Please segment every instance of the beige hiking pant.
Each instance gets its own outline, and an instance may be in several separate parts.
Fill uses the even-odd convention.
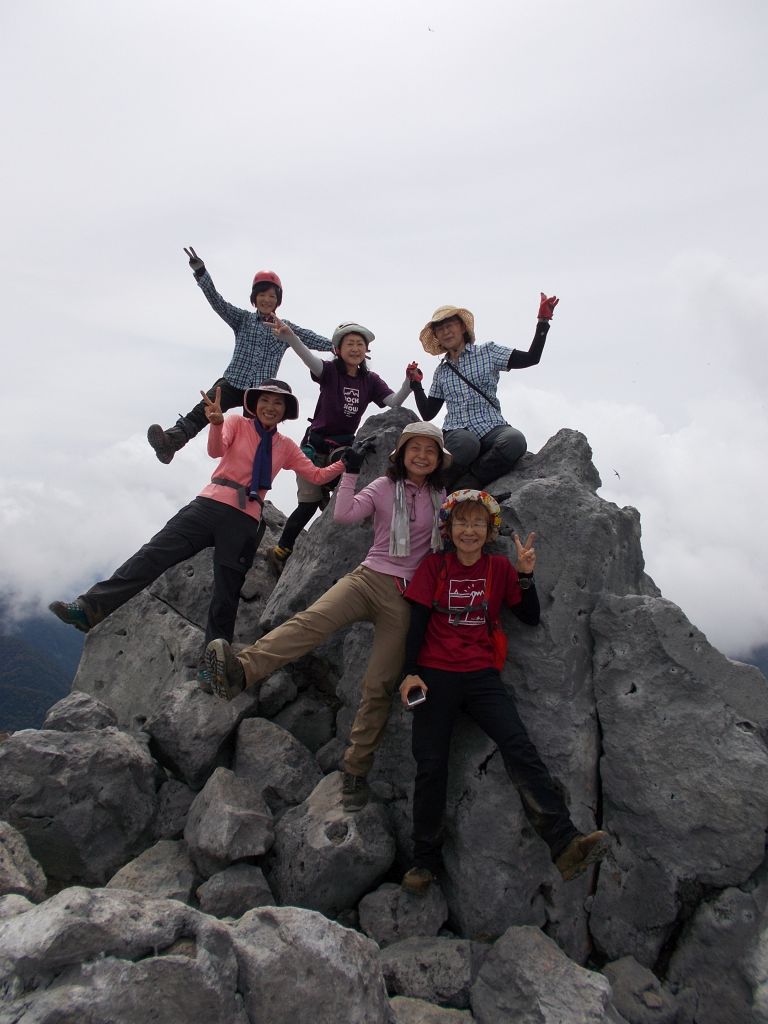
[[[350,734],[351,745],[344,755],[345,770],[354,775],[365,776],[369,771],[388,718],[394,689],[399,682],[404,658],[404,643],[410,619],[409,605],[398,591],[393,577],[359,566],[340,580],[312,605],[266,635],[256,643],[238,654],[249,686],[256,683],[286,664],[296,660],[319,645],[340,629],[359,621],[371,621],[374,626],[374,638],[366,671],[361,684],[361,700]]]

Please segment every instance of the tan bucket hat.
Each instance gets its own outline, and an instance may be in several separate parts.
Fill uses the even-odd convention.
[[[453,457],[444,445],[442,432],[440,428],[431,423],[420,421],[406,425],[398,439],[395,449],[389,455],[390,461],[394,462],[398,452],[411,437],[424,437],[436,442],[443,456],[442,468],[446,469],[451,465]]]
[[[433,329],[434,324],[457,315],[463,322],[471,342],[475,342],[474,323],[473,313],[464,308],[448,305],[437,308],[433,314],[431,319],[420,332],[419,338],[423,347],[427,353],[434,355],[443,355],[445,350],[438,343]]]

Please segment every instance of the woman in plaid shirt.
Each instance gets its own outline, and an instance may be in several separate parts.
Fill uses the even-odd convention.
[[[424,393],[419,370],[409,371],[419,413],[424,420],[432,420],[445,403],[447,408],[443,426],[445,445],[453,457],[453,464],[446,485],[448,490],[465,487],[481,489],[511,469],[528,446],[524,435],[505,421],[497,395],[498,379],[501,371],[536,365],[540,359],[555,307],[559,299],[541,294],[536,332],[528,351],[513,350],[493,343],[475,344],[474,317],[467,309],[451,306],[439,307],[419,335],[423,347],[430,355],[444,355],[434,374],[429,396]]]
[[[185,250],[198,285],[212,308],[232,329],[235,335],[235,348],[230,362],[223,375],[207,390],[207,398],[212,400],[219,388],[221,409],[225,411],[242,405],[245,391],[267,380],[276,378],[281,360],[288,346],[286,342],[276,336],[272,329],[275,311],[282,301],[282,286],[279,277],[273,271],[259,271],[254,277],[250,299],[255,311],[241,309],[227,302],[217,291],[202,259],[190,248]],[[186,416],[180,416],[175,425],[165,431],[158,423],[148,427],[147,438],[159,461],[168,465],[180,449],[206,426],[205,401],[200,401]],[[285,320],[290,328],[308,348],[320,351],[330,351],[333,347],[328,339]]]

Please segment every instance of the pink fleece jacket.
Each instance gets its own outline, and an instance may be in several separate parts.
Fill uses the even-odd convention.
[[[396,484],[386,476],[379,477],[358,493],[354,493],[357,475],[345,473],[337,489],[333,515],[336,522],[348,524],[357,523],[373,515],[374,541],[362,564],[375,571],[409,581],[423,557],[429,552],[435,513],[429,485],[418,486],[409,480],[405,480],[406,500],[410,515],[410,541],[411,553],[407,556],[389,555],[390,533]],[[441,500],[446,496],[443,490]]]
[[[208,455],[221,459],[212,476],[232,480],[249,488],[252,477],[253,462],[260,439],[252,421],[240,415],[226,416],[222,424],[208,426]],[[317,467],[302,453],[298,445],[288,437],[277,432],[272,439],[272,479],[283,468],[292,470],[305,479],[316,484],[327,483],[344,472],[344,465],[340,460],[324,468]],[[222,502],[240,510],[238,492],[232,488],[210,483],[198,495]],[[244,512],[257,520],[261,517],[261,507],[258,501],[248,501]],[[267,494],[266,488],[259,491],[262,498]]]

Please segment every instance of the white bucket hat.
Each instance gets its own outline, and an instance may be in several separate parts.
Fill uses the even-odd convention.
[[[390,462],[394,462],[398,452],[411,437],[424,437],[436,442],[443,456],[442,469],[448,468],[452,462],[452,455],[444,445],[442,431],[436,425],[426,422],[420,421],[406,425],[399,437],[395,448],[389,455]]]

